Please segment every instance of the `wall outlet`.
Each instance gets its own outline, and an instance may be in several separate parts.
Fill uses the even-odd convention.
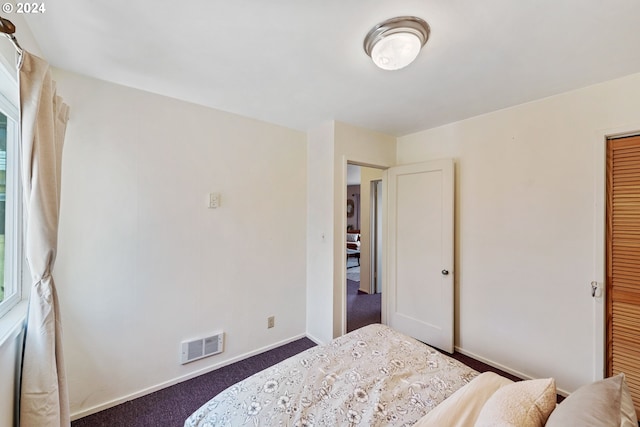
[[[209,193],[209,202],[208,207],[212,209],[216,209],[216,208],[220,207],[221,202],[220,199],[220,193],[214,192],[216,193]]]
[[[273,328],[275,325],[275,316],[269,316],[267,320],[267,328]]]

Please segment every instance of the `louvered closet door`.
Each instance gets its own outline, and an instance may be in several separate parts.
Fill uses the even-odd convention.
[[[624,371],[634,400],[636,411],[640,416],[640,136],[608,140],[607,152],[607,323],[607,374],[614,375]]]

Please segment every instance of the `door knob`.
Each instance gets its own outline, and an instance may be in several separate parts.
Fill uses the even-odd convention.
[[[448,275],[449,273],[449,271],[445,269],[443,269],[441,273],[443,274],[441,275]]]

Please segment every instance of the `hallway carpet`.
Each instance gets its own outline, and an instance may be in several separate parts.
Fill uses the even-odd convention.
[[[347,280],[347,333],[369,324],[381,322],[381,294],[376,294],[370,295],[359,291],[359,282]]]

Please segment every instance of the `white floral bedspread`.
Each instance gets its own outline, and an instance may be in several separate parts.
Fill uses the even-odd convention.
[[[304,426],[410,426],[459,388],[478,375],[476,371],[416,340],[383,325],[376,324],[367,326],[338,338],[327,344],[309,349],[260,372],[228,388],[201,407],[186,420],[185,427],[241,426]]]

